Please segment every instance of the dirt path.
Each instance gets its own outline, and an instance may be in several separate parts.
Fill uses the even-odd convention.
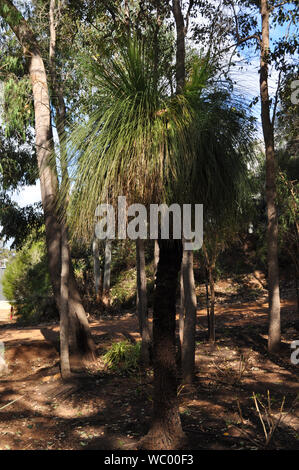
[[[127,377],[117,376],[105,370],[101,356],[113,342],[128,339],[134,342],[139,339],[137,318],[132,314],[128,313],[118,318],[104,318],[90,323],[98,348],[98,360],[80,375],[80,380],[68,385],[62,384],[60,380],[57,348],[58,326],[53,324],[30,328],[20,328],[12,324],[0,327],[0,340],[5,343],[5,354],[10,373],[0,378],[0,449],[121,449],[134,448],[139,438],[146,433],[150,421],[152,398],[152,374]],[[193,388],[179,388],[181,418],[192,449],[228,449],[259,448],[263,440],[263,430],[252,399],[253,391],[266,407],[269,389],[272,410],[276,419],[284,396],[284,411],[294,408],[289,414],[284,416],[271,444],[277,448],[299,449],[299,409],[293,404],[298,391],[298,366],[290,363],[290,342],[299,338],[299,332],[293,327],[295,302],[285,299],[282,310],[283,340],[281,355],[271,358],[266,351],[267,331],[267,306],[263,301],[220,305],[216,307],[217,341],[214,346],[206,342],[206,319],[204,310],[198,310],[197,345],[196,357],[197,369],[197,378]]]

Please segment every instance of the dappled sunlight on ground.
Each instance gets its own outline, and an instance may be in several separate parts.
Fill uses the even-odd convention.
[[[17,449],[134,449],[140,437],[146,434],[150,422],[153,389],[152,374],[145,375],[140,373],[130,377],[116,375],[106,370],[101,357],[113,342],[127,340],[135,342],[140,339],[136,315],[131,312],[115,317],[104,316],[97,320],[93,319],[90,324],[98,349],[98,358],[70,383],[64,384],[60,380],[58,352],[56,346],[60,329],[55,323],[23,328],[10,324],[0,327],[0,340],[5,343],[5,355],[10,374],[0,377],[0,448]],[[192,449],[226,449],[259,448],[255,438],[263,439],[263,430],[255,409],[252,396],[255,392],[265,404],[269,389],[274,415],[278,417],[281,404],[285,396],[285,411],[290,409],[298,391],[298,367],[290,364],[290,344],[299,334],[292,324],[295,317],[295,301],[285,298],[282,303],[283,346],[280,356],[269,356],[267,352],[267,304],[263,301],[223,304],[216,304],[216,344],[207,343],[207,325],[205,308],[198,308],[196,364],[197,377],[193,387],[179,387],[179,395],[181,419]],[[283,420],[273,442],[276,448],[299,449],[299,409],[295,407]]]

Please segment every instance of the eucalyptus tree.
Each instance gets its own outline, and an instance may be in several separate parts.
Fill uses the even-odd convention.
[[[55,299],[58,307],[60,308],[61,302],[61,225],[56,212],[56,201],[58,189],[58,182],[56,170],[49,162],[49,158],[53,151],[53,139],[50,109],[51,110],[46,70],[39,43],[28,22],[24,18],[19,10],[8,0],[4,0],[0,5],[0,14],[16,36],[22,47],[24,56],[28,61],[29,78],[31,83],[34,105],[36,152],[41,188],[42,202],[44,211],[49,268]],[[76,335],[77,343],[87,355],[93,356],[94,346],[87,320],[76,284],[71,265],[70,267],[69,285],[70,291],[68,302],[70,309],[70,313],[76,322]]]
[[[256,104],[260,99],[261,120],[265,150],[266,171],[265,178],[266,182],[265,189],[267,208],[267,249],[269,308],[269,322],[268,351],[277,352],[280,346],[280,305],[279,282],[278,249],[278,222],[276,180],[277,168],[277,154],[275,149],[274,134],[276,119],[275,120],[281,86],[281,75],[294,69],[298,47],[298,26],[299,10],[297,1],[263,0],[218,0],[220,1],[195,2],[198,14],[202,16],[203,21],[199,21],[194,28],[193,39],[199,44],[210,44],[221,70],[220,79],[229,77],[231,69],[239,62],[239,74],[247,64],[254,64],[257,59],[259,63],[259,96],[255,97],[252,104]],[[274,68],[278,74],[277,89],[272,98],[269,85],[269,76]]]

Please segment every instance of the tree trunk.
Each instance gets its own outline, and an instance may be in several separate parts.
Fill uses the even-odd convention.
[[[38,46],[37,42],[33,33],[19,11],[14,6],[9,0],[2,0],[0,6],[0,14],[9,25],[16,35],[19,41],[23,47],[24,53],[29,59],[29,73],[32,85],[35,115],[36,151],[37,156],[41,190],[41,195],[45,220],[49,268],[55,299],[58,307],[60,304],[60,269],[61,264],[60,251],[61,235],[60,226],[57,220],[55,210],[55,199],[58,187],[57,175],[50,164],[50,158],[53,148],[52,131],[50,113],[50,104],[45,67]]]
[[[72,264],[70,264],[69,287],[69,305],[70,319],[72,327],[73,339],[72,343],[74,348],[74,351],[87,361],[93,361],[96,356],[96,347],[92,337],[91,332],[85,310],[82,303],[74,273]]]
[[[36,151],[38,163],[42,202],[44,214],[49,271],[55,299],[57,306],[60,312],[61,280],[61,227],[57,219],[56,208],[56,199],[58,188],[58,181],[56,172],[51,163],[51,156],[53,152],[53,140],[50,110],[50,104],[45,66],[35,37],[33,33],[19,11],[15,7],[10,0],[3,0],[0,4],[0,14],[9,25],[17,37],[23,48],[25,56],[29,58],[29,73],[32,86],[34,103],[35,117]],[[73,292],[70,296],[70,300],[77,295]],[[70,273],[70,280],[73,276],[72,270]],[[70,311],[73,312],[72,305],[69,306]],[[77,284],[73,282],[73,289]]]
[[[260,63],[260,81],[261,113],[262,125],[265,145],[266,161],[266,189],[267,217],[268,221],[267,226],[268,286],[269,298],[269,325],[268,348],[269,352],[278,352],[280,348],[281,335],[280,326],[280,304],[279,281],[278,252],[278,223],[276,203],[276,170],[274,146],[274,137],[273,124],[270,118],[270,104],[268,86],[269,37],[269,22],[270,10],[267,0],[261,0],[262,36]]]
[[[111,267],[111,253],[112,241],[108,239],[107,238],[105,245],[105,260],[104,265],[103,286],[103,293],[102,298],[103,304],[105,308],[109,308],[110,306],[110,289]]]
[[[183,342],[184,332],[185,310],[184,290],[183,271],[182,266],[181,264],[180,275],[180,297],[179,318],[179,349],[178,354],[179,358],[178,362],[181,367],[182,364],[182,352]],[[182,263],[183,265],[183,260]]]
[[[206,297],[206,304],[207,314],[208,332],[208,338],[209,336],[211,326],[210,321],[210,307],[209,288],[209,280],[208,271],[206,267],[205,269],[205,279]]]
[[[183,340],[181,349],[182,359],[182,366],[183,384],[190,384],[193,382],[195,373],[195,341],[196,319],[197,303],[196,298],[194,277],[193,264],[193,250],[183,250],[182,270],[184,297],[184,313],[185,311],[184,319]]]
[[[70,369],[69,346],[69,307],[68,309],[69,291],[68,285],[69,281],[69,253],[67,241],[67,231],[65,225],[61,234],[62,241],[61,258],[61,293],[60,316],[60,366],[62,379],[66,380],[70,377],[71,373]]]
[[[183,89],[185,82],[185,34],[186,34],[183,14],[181,8],[181,4],[180,0],[173,0],[173,12],[175,20],[177,37],[176,38],[176,79],[177,88],[176,90],[179,94]]]
[[[213,267],[210,266],[208,269],[209,280],[210,290],[210,302],[209,323],[209,329],[208,333],[209,341],[214,343],[215,341],[215,316],[214,312],[215,302],[215,286],[213,274]]]
[[[65,254],[65,263],[67,255],[69,266],[68,285],[64,287],[69,289],[68,295],[69,303],[68,307],[70,332],[69,336],[71,349],[78,355],[82,356],[89,361],[95,357],[95,345],[92,339],[89,326],[84,308],[82,303],[73,271],[70,250],[68,244],[68,233],[63,218],[60,222],[62,232],[66,235],[61,238],[61,249]],[[65,190],[64,198],[65,210],[67,209],[69,194],[68,195],[69,182],[69,177],[66,158],[65,139],[66,117],[66,109],[63,94],[63,89],[61,81],[58,76],[56,65],[56,23],[55,19],[56,9],[56,0],[50,0],[49,11],[50,42],[49,53],[49,65],[54,109],[55,107],[55,114],[56,127],[58,135],[60,152],[60,161],[62,173],[62,180]]]
[[[155,238],[154,243],[154,275],[156,275],[157,269],[159,258],[159,245],[157,240]]]
[[[137,278],[137,295],[138,299],[137,306],[139,325],[140,334],[142,339],[141,354],[142,360],[144,367],[148,367],[150,362],[150,350],[151,340],[148,317],[147,294],[147,283],[145,269],[145,263],[144,240],[138,239],[136,241],[136,256]]]
[[[101,277],[101,269],[99,257],[99,249],[98,238],[94,237],[92,245],[93,256],[94,266],[94,276],[95,290],[97,302],[101,301],[100,300]]]
[[[180,269],[182,254],[181,242],[176,240],[159,240],[160,255],[157,272],[153,317],[153,333],[154,391],[154,405],[152,425],[150,431],[139,443],[139,448],[163,450],[180,449],[185,443],[185,436],[182,429],[178,407],[177,390],[175,333],[176,325],[176,293],[178,281],[178,274]]]

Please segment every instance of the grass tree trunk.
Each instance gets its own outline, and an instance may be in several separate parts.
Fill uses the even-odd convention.
[[[110,291],[111,269],[111,258],[112,254],[111,251],[112,245],[112,241],[108,239],[107,238],[105,245],[105,256],[104,267],[103,284],[103,288],[102,301],[105,308],[109,308],[110,306]]]
[[[145,268],[145,259],[144,240],[140,239],[136,239],[136,256],[137,278],[137,296],[138,300],[137,305],[139,324],[139,328],[142,341],[141,352],[142,362],[144,367],[148,367],[150,362],[150,350],[151,340],[148,317],[147,290],[147,284]]]
[[[281,337],[280,314],[279,272],[278,261],[278,223],[276,203],[276,169],[274,145],[274,136],[273,123],[270,118],[270,103],[268,85],[269,40],[269,29],[270,7],[267,0],[261,0],[262,34],[260,64],[260,86],[261,108],[261,115],[266,157],[266,192],[267,214],[267,246],[268,268],[269,315],[269,324],[268,347],[269,352],[278,352],[280,348]]]
[[[184,250],[183,253],[182,266],[181,268],[183,281],[184,301],[184,312],[183,337],[181,349],[181,353],[182,375],[184,384],[191,384],[193,381],[195,373],[195,341],[196,319],[197,302],[196,298],[194,277],[193,262],[193,250]]]
[[[153,346],[154,380],[153,420],[150,431],[140,442],[140,448],[161,450],[180,449],[185,443],[185,436],[183,432],[178,408],[177,387],[176,350],[175,342],[176,316],[176,294],[182,255],[181,241],[159,240],[160,254],[156,279],[156,287],[154,297],[153,324]]]

